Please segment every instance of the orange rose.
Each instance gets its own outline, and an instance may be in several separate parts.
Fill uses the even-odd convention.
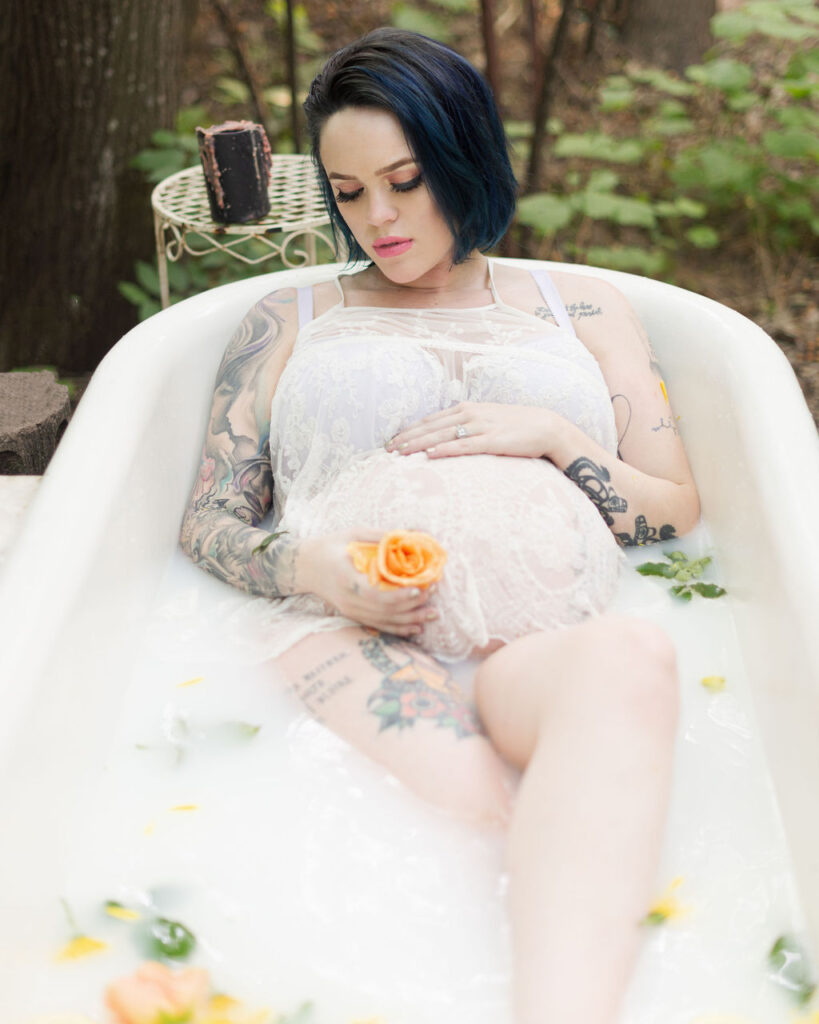
[[[413,586],[425,589],[441,578],[447,557],[446,552],[436,540],[426,533],[415,531],[394,531],[383,536],[378,544],[362,542],[350,543],[347,548],[356,570],[366,574],[370,583],[384,589]]]
[[[134,975],[123,978],[107,987],[105,995],[106,1006],[113,1012],[115,1024],[159,1024],[166,1021],[190,1020],[206,1009],[210,985],[208,972],[202,969],[188,968],[176,972],[157,962],[146,962],[140,966]]]

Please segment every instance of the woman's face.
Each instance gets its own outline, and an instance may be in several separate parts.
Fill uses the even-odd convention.
[[[338,210],[363,250],[389,280],[398,284],[433,284],[451,268],[454,242],[450,229],[424,183],[422,170],[414,159],[397,117],[387,112],[372,108],[348,107],[331,116],[324,125],[320,137],[320,158],[334,191]]]

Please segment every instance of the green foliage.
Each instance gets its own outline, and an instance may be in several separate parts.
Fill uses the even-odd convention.
[[[702,63],[688,68],[684,79],[660,69],[627,65],[621,74],[610,75],[600,84],[595,131],[574,134],[550,125],[553,178],[560,182],[546,193],[527,196],[520,203],[517,221],[579,259],[604,266],[657,276],[672,273],[674,253],[689,248],[712,251],[738,235],[752,233],[758,243],[773,253],[812,246],[819,231],[816,165],[819,159],[819,49],[812,45],[819,33],[819,13],[811,0],[751,0],[739,10],[717,15],[711,24],[720,41]],[[754,65],[744,40],[751,36],[779,39],[774,57]],[[633,137],[635,118],[640,122],[641,136]],[[611,168],[619,165],[624,172],[618,177]]]
[[[655,576],[674,581],[670,591],[673,596],[683,601],[690,602],[695,594],[708,599],[715,599],[725,595],[726,590],[716,584],[700,582],[700,578],[712,559],[707,556],[692,560],[682,551],[663,552],[666,562],[646,562],[636,566],[636,571],[642,576]]]
[[[447,43],[451,40],[451,34],[445,16],[422,10],[409,3],[398,2],[392,5],[390,22],[394,27],[423,34]]]

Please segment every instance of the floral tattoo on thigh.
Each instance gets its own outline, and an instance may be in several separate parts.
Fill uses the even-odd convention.
[[[367,708],[380,719],[379,732],[393,727],[401,730],[414,727],[419,720],[434,722],[438,728],[451,729],[458,738],[485,734],[476,713],[464,699],[448,672],[431,658],[409,649],[403,641],[388,634],[378,634],[359,641],[362,654],[382,675],[380,686],[368,699]]]

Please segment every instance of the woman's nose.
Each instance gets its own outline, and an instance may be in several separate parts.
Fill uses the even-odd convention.
[[[368,210],[368,218],[370,223],[375,226],[379,226],[394,221],[397,215],[397,210],[390,200],[389,196],[376,194],[372,194],[370,200]]]

